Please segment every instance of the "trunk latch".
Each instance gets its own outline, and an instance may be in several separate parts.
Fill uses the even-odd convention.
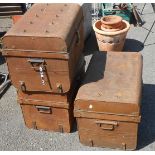
[[[38,70],[39,70],[40,75],[41,79],[42,86],[43,85],[45,85],[44,75],[45,65],[45,60],[43,59],[39,59],[37,58],[31,59],[32,58],[28,59],[28,62],[31,63],[33,69]]]

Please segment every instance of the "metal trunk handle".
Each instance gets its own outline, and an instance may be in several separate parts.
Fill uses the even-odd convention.
[[[51,107],[41,106],[35,106],[40,113],[44,113],[49,114],[51,113]]]
[[[46,61],[43,59],[33,58],[29,58],[27,61],[33,64],[34,63],[44,63]]]
[[[44,70],[45,68],[45,60],[44,59],[34,58],[29,58],[27,61],[31,64],[33,69],[38,70],[39,70],[40,65]]]
[[[114,130],[117,125],[118,127],[118,122],[114,121],[100,120],[102,121],[95,121],[95,122],[101,129],[106,130]],[[102,125],[106,125],[107,126],[102,126]]]

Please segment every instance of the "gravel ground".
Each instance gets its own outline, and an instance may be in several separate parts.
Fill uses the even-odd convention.
[[[0,99],[0,150],[93,150],[91,151],[99,150],[111,150],[113,149],[106,148],[88,147],[83,145],[79,143],[78,135],[78,131],[68,134],[64,134],[52,132],[40,131],[29,129],[25,127],[20,108],[16,100],[17,96],[15,88],[12,85],[4,94]],[[137,150],[155,150],[155,120],[154,122],[155,114],[155,53],[155,37],[154,33],[151,33],[144,47],[142,43],[148,32],[146,29],[150,29],[154,19],[155,19],[155,15],[150,4],[147,4],[143,12],[142,16],[146,22],[142,27],[131,27],[130,31],[129,31],[125,45],[124,50],[129,51],[135,51],[140,52],[143,56],[143,85],[142,110],[142,121],[139,127],[138,142],[138,146]],[[85,58],[88,65],[92,55],[96,48],[94,37],[93,32],[91,36],[87,41],[85,51]],[[1,31],[2,29],[8,28],[11,24],[10,18],[3,23],[4,19],[0,19],[0,25]],[[6,62],[5,64],[4,58],[0,57],[0,72],[7,72]],[[141,10],[144,4],[138,4],[138,9]],[[155,25],[152,31],[155,32]]]

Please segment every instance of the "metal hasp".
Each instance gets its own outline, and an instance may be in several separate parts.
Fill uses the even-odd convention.
[[[26,92],[26,86],[24,81],[19,81],[20,85],[20,88],[22,92]]]
[[[62,84],[58,83],[56,85],[58,92],[59,93],[63,93],[63,89]]]
[[[43,85],[45,85],[45,81],[44,77],[45,79],[44,75],[45,65],[45,60],[36,58],[32,59],[30,59],[32,58],[28,59],[28,63],[29,61],[35,70],[39,70],[40,75],[41,79],[42,86]]]

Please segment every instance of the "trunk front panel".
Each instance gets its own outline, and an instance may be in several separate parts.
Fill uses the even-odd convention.
[[[65,132],[70,132],[72,127],[73,119],[74,121],[73,115],[71,109],[54,108],[52,107],[36,105],[21,105],[22,110],[26,126],[30,128],[39,129],[37,130],[41,129],[50,131]]]
[[[133,150],[136,148],[137,142],[137,136],[138,124],[136,123],[125,122],[115,121],[104,120],[94,119],[81,118],[77,118],[79,134],[79,136],[81,143],[82,143],[89,146],[98,146],[103,147],[118,148],[126,150]]]

